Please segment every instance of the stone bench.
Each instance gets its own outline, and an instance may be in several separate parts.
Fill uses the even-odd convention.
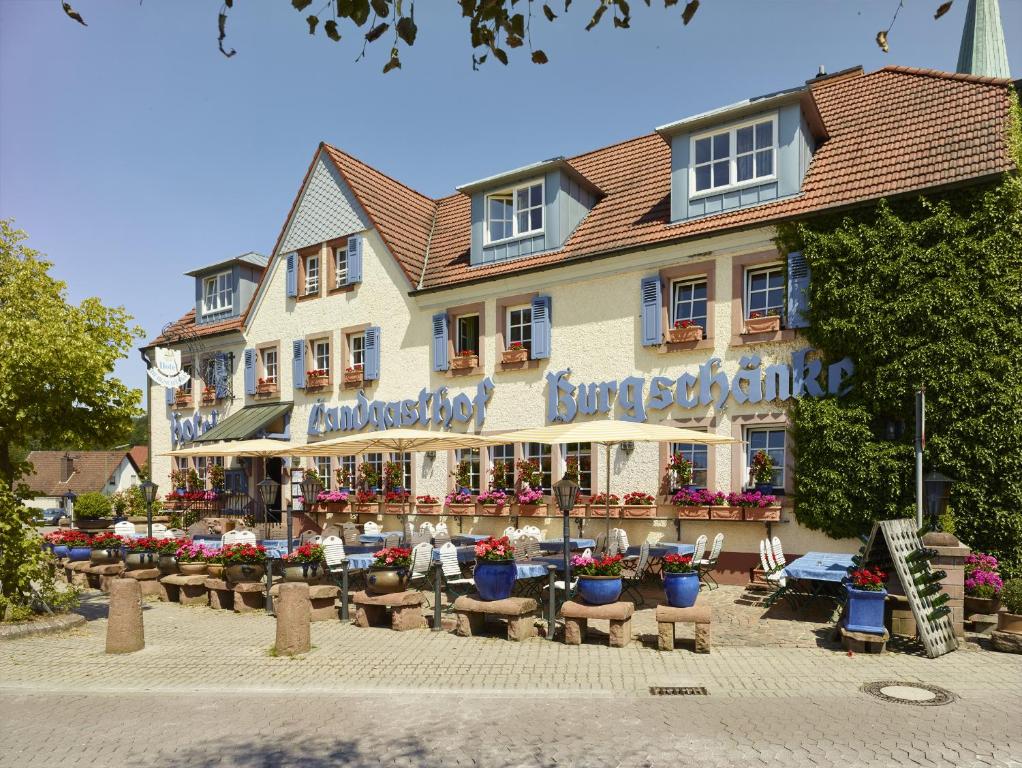
[[[422,611],[423,594],[419,591],[411,590],[390,594],[372,595],[363,590],[353,594],[352,599],[355,606],[355,625],[359,627],[384,626],[389,625],[394,631],[403,631],[427,627]],[[390,613],[389,623],[387,618],[388,609]]]
[[[841,626],[840,632],[844,649],[853,653],[870,654],[883,654],[886,649],[886,644],[891,634],[885,629],[883,635],[851,631]]]
[[[206,576],[202,574],[194,575],[172,574],[160,578],[159,582],[163,588],[163,594],[160,595],[160,599],[166,602],[178,602],[182,605],[208,605],[208,595],[205,586]]]
[[[100,590],[106,592],[110,592],[110,582],[114,579],[119,578],[125,570],[124,563],[115,563],[113,564],[92,565],[85,571],[87,578],[88,584],[91,588]]]
[[[658,628],[658,650],[663,651],[673,651],[675,647],[676,636],[675,632],[677,623],[691,623],[695,625],[694,648],[695,653],[710,653],[710,626],[712,618],[712,613],[709,606],[701,605],[697,601],[696,605],[686,608],[678,608],[665,605],[658,605],[655,612],[655,617]]]
[[[160,575],[158,569],[154,568],[144,569],[128,570],[123,573],[121,578],[128,578],[136,580],[139,583],[143,597],[159,597],[165,592],[159,581]]]
[[[309,584],[309,599],[312,622],[338,619],[338,614],[336,602],[341,590],[335,586],[327,584]],[[276,614],[279,594],[281,584],[275,584],[271,589],[271,596],[273,600],[274,611]]]
[[[87,572],[91,565],[90,561],[68,561],[65,565],[65,574],[68,584],[83,588],[89,588],[87,576]]]
[[[560,614],[564,621],[564,642],[568,645],[580,645],[585,637],[590,619],[608,620],[610,624],[609,639],[609,647],[624,647],[631,642],[631,619],[634,612],[634,603],[622,601],[604,605],[595,606],[575,601],[568,601],[563,604]]]
[[[513,641],[525,640],[535,635],[534,619],[537,609],[537,603],[533,598],[511,597],[503,600],[485,601],[476,595],[458,597],[453,604],[453,609],[456,615],[456,634],[464,638],[479,634],[483,627],[486,615],[495,615],[507,619],[507,639]]]
[[[215,610],[233,610],[234,606],[234,591],[232,586],[222,579],[211,578],[207,578],[205,582],[205,587],[208,593],[209,599],[209,606]]]
[[[233,593],[233,610],[237,613],[264,611],[266,604],[265,594],[267,585],[263,582],[227,582]]]

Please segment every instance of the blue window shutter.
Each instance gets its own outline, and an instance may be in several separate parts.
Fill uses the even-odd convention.
[[[347,245],[347,282],[349,285],[362,282],[362,261],[363,239],[361,235],[354,235],[348,238]]]
[[[229,396],[229,368],[227,354],[223,352],[216,352],[214,359],[214,386],[217,399],[223,399]]]
[[[538,296],[532,299],[531,308],[531,325],[532,347],[531,358],[536,359],[549,359],[551,347],[551,296]]]
[[[380,328],[377,326],[366,329],[365,334],[365,344],[364,357],[365,361],[363,373],[364,380],[378,380],[380,372]]]
[[[171,387],[166,387],[165,390],[166,405],[173,405],[175,401],[175,388]]]
[[[293,386],[297,389],[301,389],[305,387],[305,343],[304,339],[298,339],[293,341]]]
[[[297,254],[292,253],[287,255],[286,264],[286,293],[287,297],[297,297]]]
[[[642,344],[646,346],[657,345],[661,342],[663,333],[662,322],[662,285],[659,276],[641,278],[641,316]]]
[[[433,333],[433,371],[445,371],[449,368],[448,351],[448,318],[446,313],[442,312],[433,315],[432,323]]]
[[[790,252],[787,258],[788,280],[787,311],[787,318],[786,325],[790,328],[801,328],[808,327],[809,293],[811,275],[808,263],[801,252]]]
[[[246,349],[244,353],[244,370],[245,392],[248,396],[256,394],[256,349]]]

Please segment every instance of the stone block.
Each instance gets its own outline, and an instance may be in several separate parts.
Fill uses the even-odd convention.
[[[990,637],[992,646],[995,650],[1009,653],[1022,654],[1022,634],[997,630],[991,632]]]
[[[120,577],[125,569],[123,563],[95,565],[89,567],[86,571],[88,584],[90,588],[97,589],[105,592],[109,591],[112,580]]]
[[[159,580],[165,590],[168,602],[178,602],[183,605],[208,605],[208,595],[205,585],[206,575],[193,575],[173,574],[163,577]]]
[[[316,622],[337,619],[338,615],[336,600],[340,593],[339,588],[326,584],[310,584],[309,589],[309,596],[311,615],[311,621]],[[279,590],[282,585],[278,584],[271,587],[271,596],[276,607]]]
[[[387,625],[387,613],[389,608],[391,628],[396,631],[404,631],[426,627],[425,619],[422,613],[423,594],[415,590],[408,590],[397,593],[382,595],[371,595],[364,590],[353,594],[352,599],[356,609],[355,625],[360,627],[383,626]]]
[[[141,650],[144,646],[144,631],[142,611],[142,596],[140,582],[131,579],[115,578],[110,585],[110,596],[106,640],[106,653],[127,653]]]
[[[565,624],[565,644],[580,644],[585,636],[590,619],[608,620],[610,624],[609,643],[610,647],[625,647],[631,640],[631,619],[634,612],[634,603],[622,601],[600,606],[594,606],[574,601],[566,601],[561,608],[561,614]]]
[[[278,585],[278,603],[276,615],[276,632],[275,649],[278,654],[291,655],[306,653],[311,649],[311,611],[308,585],[299,581]]]
[[[585,637],[587,632],[587,621],[582,618],[565,618],[564,623],[564,643],[567,645],[580,645]]]
[[[477,634],[483,629],[486,615],[497,615],[507,620],[507,639],[514,641],[522,641],[535,635],[535,618],[538,603],[532,598],[513,597],[495,601],[484,601],[476,595],[457,597],[453,606],[456,617],[456,634],[465,637]]]
[[[65,576],[69,585],[85,588],[89,586],[87,578],[87,570],[90,565],[88,562],[78,561],[68,562],[65,566]]]
[[[205,584],[209,597],[209,606],[215,610],[233,610],[234,604],[234,592],[230,585],[223,579],[206,578]]]
[[[233,610],[237,613],[255,612],[265,610],[265,584],[260,582],[245,582],[233,584]]]
[[[662,651],[673,651],[676,643],[676,623],[693,623],[695,628],[694,652],[699,653],[709,653],[711,644],[710,624],[712,620],[712,610],[707,606],[698,603],[690,608],[676,608],[665,605],[656,606],[655,616],[658,626],[658,648]]]
[[[856,653],[883,654],[886,649],[886,643],[890,636],[886,629],[882,635],[850,631],[842,626],[840,629],[843,647],[848,651]]]
[[[595,619],[623,621],[631,618],[634,612],[634,603],[621,601],[604,605],[595,606],[572,600],[564,603],[561,609],[561,616],[567,618],[584,618],[588,620]]]

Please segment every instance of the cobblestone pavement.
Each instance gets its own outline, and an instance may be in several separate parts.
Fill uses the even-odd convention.
[[[667,655],[637,643],[620,650],[598,644],[599,634],[579,648],[539,639],[513,644],[495,637],[457,638],[447,633],[362,630],[333,621],[313,624],[313,651],[298,659],[274,658],[267,652],[275,634],[273,618],[162,604],[146,605],[146,649],[126,656],[104,655],[104,599],[90,599],[84,610],[93,618],[83,630],[0,642],[0,766],[70,765],[268,768],[272,766],[468,765],[613,766],[669,765],[684,759],[706,765],[863,766],[867,765],[1022,766],[1022,657],[975,649],[931,660],[909,653],[854,656],[820,645],[738,646],[721,643],[707,656],[683,649]],[[881,702],[860,691],[862,683],[881,680],[930,683],[950,689],[959,698],[944,707],[925,707]],[[649,686],[703,686],[706,696],[653,697]]]

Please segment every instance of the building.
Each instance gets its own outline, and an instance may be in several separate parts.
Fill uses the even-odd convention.
[[[661,422],[738,437],[737,447],[635,445],[612,453],[611,493],[643,491],[665,498],[664,468],[671,450],[693,461],[696,485],[729,491],[748,487],[751,455],[762,449],[775,459],[773,487],[782,500],[782,535],[788,552],[855,550],[857,541],[834,541],[798,525],[791,505],[797,467],[786,414],[792,398],[842,394],[855,360],[821,361],[800,336],[811,276],[799,253],[780,253],[774,241],[776,224],[890,198],[991,180],[1013,168],[1005,138],[1012,95],[1008,80],[890,66],[870,74],[858,67],[662,126],[642,136],[571,158],[558,157],[461,185],[449,196],[432,200],[327,143],[318,147],[268,260],[234,260],[195,271],[195,307],[142,350],[148,356],[156,346],[180,350],[191,377],[180,390],[149,383],[153,479],[164,486],[173,467],[166,451],[196,441],[269,435],[294,444],[392,426],[496,432],[572,419],[609,418]],[[499,461],[538,460],[547,491],[572,459],[579,461],[583,491],[593,491],[604,459],[586,445],[505,445],[477,453],[403,457],[401,482],[416,494],[447,495],[458,463],[468,462],[470,487],[485,490]],[[683,539],[723,531],[727,537],[722,569],[738,579],[756,559],[763,522],[684,521]],[[284,462],[241,461],[227,467],[230,485],[250,488],[265,475],[286,479]],[[623,521],[633,542],[653,532],[676,537],[670,509],[659,519]],[[310,461],[329,482],[362,461],[380,469],[387,457],[371,454],[359,459]],[[460,521],[465,531],[500,532],[508,520],[473,516]],[[552,534],[559,530],[559,518],[535,521]]]
[[[139,468],[131,451],[112,450],[108,451],[31,451],[27,460],[33,465],[33,472],[24,481],[35,495],[24,502],[26,506],[39,509],[64,508],[64,496],[70,492],[77,496],[89,492],[97,492],[109,495],[125,490],[140,483]]]

